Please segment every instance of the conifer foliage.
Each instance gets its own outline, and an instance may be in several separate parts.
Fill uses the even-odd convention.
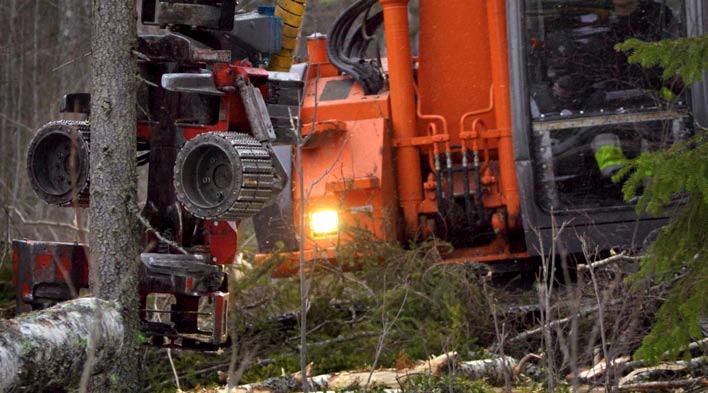
[[[662,214],[668,207],[672,212],[672,219],[648,248],[640,270],[634,278],[636,283],[661,283],[670,287],[669,294],[658,312],[655,324],[635,354],[639,358],[656,360],[666,351],[674,356],[678,355],[681,347],[690,342],[704,337],[701,327],[708,315],[708,130],[705,124],[696,124],[693,136],[665,150],[646,153],[631,161],[614,177],[615,181],[625,180],[623,190],[627,201],[638,196],[637,212],[655,215]],[[647,67],[662,67],[663,77],[667,81],[679,79],[687,86],[701,80],[708,65],[708,35],[648,43],[633,38],[618,45],[616,49],[630,53],[628,61]]]

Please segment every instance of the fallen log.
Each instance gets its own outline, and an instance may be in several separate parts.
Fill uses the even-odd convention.
[[[400,389],[395,388],[393,389],[382,388],[378,388],[374,391],[384,393],[405,393],[405,391]],[[311,393],[340,393],[343,391],[341,390],[319,390],[315,391],[308,391]],[[291,392],[294,393],[303,393],[302,391],[298,391],[296,392]],[[349,389],[344,391],[349,392]],[[355,390],[358,391],[360,390]]]
[[[685,376],[686,373],[693,372],[701,373],[706,365],[708,365],[708,356],[703,356],[684,361],[677,361],[673,363],[664,363],[649,367],[638,368],[632,371],[628,374],[620,379],[619,384],[624,385],[659,379],[675,378],[678,376]]]
[[[648,366],[648,362],[642,359],[630,361],[630,357],[624,356],[614,360],[612,366],[617,368],[623,373],[632,370]],[[578,375],[578,380],[582,382],[590,382],[591,380],[600,378],[606,370],[605,359],[594,365],[589,369],[581,371]],[[685,346],[679,349],[679,353],[696,350],[708,346],[708,338],[694,342],[692,342]],[[687,362],[681,361],[674,362],[674,364],[685,365],[691,370],[705,363],[705,356],[701,357],[695,358]],[[660,358],[668,358],[672,353],[667,351],[662,354]],[[572,378],[572,375],[568,375],[567,379],[569,382]]]
[[[451,352],[434,357],[426,361],[420,361],[411,367],[402,369],[386,369],[354,371],[347,371],[310,377],[308,365],[308,387],[314,391],[340,391],[344,389],[355,389],[375,385],[389,390],[385,391],[396,392],[406,380],[414,376],[421,375],[441,376],[446,373],[454,373],[465,378],[473,380],[484,379],[493,383],[503,383],[505,374],[515,378],[519,375],[530,360],[541,358],[537,355],[531,353],[519,361],[509,356],[474,361],[458,362],[458,353]],[[230,390],[226,388],[218,390],[219,393],[280,393],[299,392],[302,386],[300,372],[294,374],[271,378],[258,383],[238,386]]]
[[[437,376],[441,375],[449,368],[451,364],[457,361],[458,355],[454,352],[444,354],[434,357],[426,361],[419,361],[412,367],[399,370],[395,369],[382,369],[371,371],[348,371],[311,377],[312,385],[317,388],[328,389],[341,389],[361,387],[371,385],[383,386],[387,388],[399,388],[402,381],[414,375],[430,375]]]
[[[708,387],[708,378],[703,377],[701,378],[693,378],[668,381],[656,381],[639,383],[622,385],[619,386],[619,391],[624,392],[648,391],[667,390],[682,388],[704,387]]]
[[[93,374],[99,374],[110,370],[116,357],[122,356],[124,327],[120,311],[113,303],[94,298],[81,298],[59,304],[49,309],[24,315],[11,320],[0,320],[0,392],[25,391],[42,391],[52,388],[62,388],[77,386],[86,365],[88,349],[95,349],[93,361]]]
[[[456,366],[456,373],[462,375],[471,380],[487,379],[494,384],[504,383],[505,377],[513,378],[519,362],[514,358],[507,356],[464,362]]]
[[[371,371],[348,371],[309,377],[308,369],[308,381],[310,389],[323,391],[362,387],[368,384],[396,389],[400,387],[400,383],[407,378],[416,375],[430,375],[439,376],[449,369],[451,364],[457,361],[458,353],[452,352],[418,362],[412,367],[400,370],[392,369],[382,369]],[[219,390],[219,393],[245,393],[249,392],[258,393],[280,393],[300,391],[302,385],[300,373],[296,372],[292,375],[270,378],[259,383],[238,386],[230,390],[226,388]]]
[[[607,369],[607,361],[603,359],[589,369],[585,370],[579,372],[578,376],[578,380],[586,382],[596,379],[604,375],[604,374]],[[612,360],[610,367],[618,367],[629,362],[631,358],[628,356],[623,356]],[[573,379],[570,376],[569,380]]]

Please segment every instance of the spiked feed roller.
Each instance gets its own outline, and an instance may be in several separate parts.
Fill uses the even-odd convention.
[[[275,169],[269,152],[262,144],[249,135],[235,132],[211,132],[197,137],[187,142],[178,154],[174,172],[174,183],[178,199],[188,211],[200,218],[226,220],[236,220],[250,217],[256,214],[270,201],[274,194],[275,176]]]
[[[75,204],[83,207],[88,206],[89,198],[89,173],[90,135],[88,122],[63,120],[50,122],[41,127],[32,139],[27,154],[27,166],[31,186],[39,198],[50,204],[58,206],[69,206]]]

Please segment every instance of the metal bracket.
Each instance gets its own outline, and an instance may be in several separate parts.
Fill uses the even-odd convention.
[[[185,93],[201,94],[217,96],[223,96],[225,93],[217,89],[211,72],[206,73],[176,73],[164,74],[162,75],[161,84],[163,88],[169,91]]]

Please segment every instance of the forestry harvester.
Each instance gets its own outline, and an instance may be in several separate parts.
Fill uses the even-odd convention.
[[[445,0],[419,0],[418,13],[409,11],[408,0],[357,0],[338,17],[328,35],[314,34],[307,38],[308,62],[291,65],[305,0],[279,0],[275,6],[248,13],[235,12],[235,0],[143,0],[142,24],[157,26],[140,33],[138,49],[142,84],[137,122],[138,164],[149,164],[148,195],[142,214],[152,228],[143,235],[141,294],[145,331],[155,337],[181,338],[183,344],[223,345],[226,341],[226,265],[233,264],[237,251],[237,224],[253,216],[260,256],[277,251],[285,258],[276,273],[284,275],[296,271],[301,250],[306,260],[336,262],[337,250],[363,230],[384,241],[416,242],[435,237],[450,243],[455,250],[443,255],[447,263],[482,264],[495,271],[523,270],[553,245],[556,252],[577,253],[583,244],[595,251],[640,245],[666,219],[638,217],[610,176],[623,161],[681,138],[691,131],[692,116],[705,116],[705,89],[694,88],[690,96],[675,97],[670,105],[658,98],[621,55],[604,56],[618,24],[627,22],[612,2],[601,0]],[[64,120],[49,123],[39,130],[28,151],[28,169],[35,192],[47,202],[59,206],[88,206],[90,140],[89,95],[68,94],[63,103]],[[88,285],[88,264],[84,245],[17,240],[13,246],[18,309],[25,312],[71,298]],[[673,1],[670,6],[654,2],[641,16],[662,34],[702,34],[705,19],[695,2]],[[167,324],[154,319],[147,305],[150,293],[174,296]]]

